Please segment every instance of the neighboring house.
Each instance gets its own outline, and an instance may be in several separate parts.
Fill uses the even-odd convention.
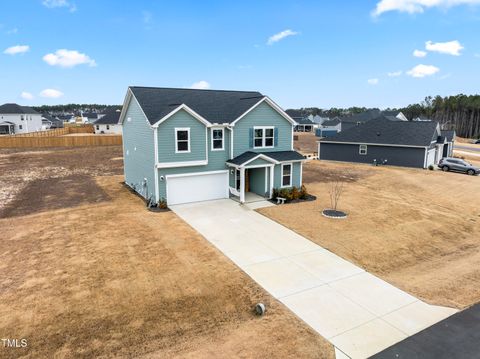
[[[120,123],[119,125],[119,121],[121,110],[115,110],[117,111],[112,111],[106,114],[99,119],[94,122],[94,126],[95,134],[122,134],[122,127]]]
[[[395,111],[382,111],[382,115],[386,116],[388,118],[393,121],[408,121],[408,118],[400,111],[401,112]]]
[[[322,117],[318,115],[312,116],[314,115],[309,115],[308,118],[309,119],[315,124],[317,125],[313,127],[316,128],[320,127],[319,126],[323,124],[323,122],[330,120],[328,117]]]
[[[391,121],[385,118],[381,117],[343,131],[332,137],[320,139],[318,147],[319,159],[350,162],[375,163],[385,163],[390,165],[425,168],[438,162],[443,155],[444,142],[441,135],[439,124],[435,122],[419,122]]]
[[[443,149],[443,156],[441,157],[453,157],[453,151],[456,133],[455,134],[455,130],[441,130],[441,134],[445,139],[445,141]]]
[[[341,131],[341,127],[342,125],[341,120],[337,117],[331,120],[325,121],[324,121],[320,128],[316,130],[316,136],[321,137],[330,137],[335,135],[339,132]]]
[[[128,88],[119,122],[123,125],[124,170],[126,183],[145,198],[153,202],[166,201],[168,205],[233,197],[243,203],[252,197],[261,198],[271,198],[274,189],[297,187],[302,186],[302,165],[305,158],[293,149],[293,130],[296,122],[269,98],[257,92],[135,87]]]
[[[15,134],[42,131],[42,123],[41,114],[29,107],[23,106],[13,103],[8,103],[0,106],[0,134]]]
[[[67,123],[75,122],[75,116],[72,114],[61,114],[63,115],[58,115],[57,117],[61,122],[62,120],[62,124],[66,122]]]
[[[52,128],[53,124],[53,119],[50,115],[46,114],[42,114],[41,116],[42,126],[42,130],[47,130],[51,128]]]
[[[297,124],[294,129],[295,132],[312,132],[314,128],[318,126],[314,123],[308,118],[298,118],[300,119],[296,119]]]

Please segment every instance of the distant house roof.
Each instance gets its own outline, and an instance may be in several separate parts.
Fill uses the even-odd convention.
[[[403,120],[393,115],[383,115],[383,117],[391,121],[403,121]]]
[[[285,111],[287,114],[293,118],[301,118],[305,117],[305,114],[301,112],[303,111],[293,109],[289,109]]]
[[[14,103],[7,103],[0,106],[0,114],[39,114],[39,112],[38,112],[32,108],[26,106],[22,106]]]
[[[42,118],[50,121],[53,121],[54,119],[50,114],[42,113]]]
[[[208,121],[212,123],[230,123],[234,121],[252,107],[265,97],[260,92],[252,91],[205,90],[192,89],[170,88],[142,87],[132,86],[130,89],[142,108],[149,122],[153,125],[165,116],[183,104],[184,104]]]
[[[105,114],[106,115],[102,117],[94,122],[94,124],[117,124],[119,123],[119,119],[121,112],[120,110],[115,110],[117,111],[111,111]]]
[[[74,116],[70,114],[65,114],[63,115],[58,115],[57,117],[61,120],[68,120],[72,118]]]
[[[307,118],[300,118],[298,119],[294,119],[296,120],[298,124],[303,125],[313,125],[314,123],[314,122]]]
[[[339,118],[333,118],[335,119],[324,121],[322,124],[323,127],[329,127],[338,125],[341,122]]]
[[[445,137],[447,140],[447,142],[452,142],[454,140],[455,134],[455,130],[441,130],[441,135]]]
[[[368,110],[363,112],[347,116],[342,116],[341,118],[341,122],[347,122],[353,123],[360,122],[364,122],[377,118],[381,115],[381,111],[376,109],[371,109],[373,110]]]
[[[250,151],[248,151],[234,158],[227,161],[229,163],[239,166],[260,155],[263,155],[272,159],[279,162],[304,160],[306,158],[299,153],[295,151],[288,151],[266,152],[261,152],[261,153]]]
[[[82,114],[84,118],[85,117],[86,117],[90,119],[96,119],[98,118],[98,114],[93,112],[87,113],[89,112],[85,112]]]
[[[320,142],[341,142],[352,143],[385,144],[411,146],[422,146],[420,147],[430,146],[432,141],[436,141],[438,135],[436,131],[438,124],[437,122],[419,122],[391,121],[382,117],[344,130],[336,135],[328,138],[321,139]]]

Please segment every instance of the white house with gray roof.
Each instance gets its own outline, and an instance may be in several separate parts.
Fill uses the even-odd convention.
[[[42,130],[42,115],[30,107],[20,105],[13,103],[8,103],[0,106],[0,135],[16,134],[40,131]]]

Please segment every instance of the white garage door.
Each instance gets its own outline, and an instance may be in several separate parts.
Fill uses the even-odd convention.
[[[435,161],[435,152],[436,154],[435,148],[428,150],[427,155],[427,160],[426,167],[430,166],[428,165],[433,165]]]
[[[172,205],[193,202],[205,201],[209,200],[220,199],[229,197],[229,186],[228,171],[219,171],[205,174],[201,173],[197,173],[185,175],[174,175],[166,176],[167,194],[167,201],[168,205]]]

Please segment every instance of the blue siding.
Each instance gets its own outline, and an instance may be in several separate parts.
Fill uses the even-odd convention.
[[[206,148],[205,144],[207,127],[184,110],[181,110],[159,125],[158,130],[158,134],[159,162],[170,162],[191,161],[206,160]],[[175,153],[176,145],[175,128],[190,128],[190,153]]]
[[[132,97],[128,106],[123,126],[123,138],[124,168],[125,182],[146,198],[153,197],[155,193],[154,184],[154,143],[153,130],[148,123],[136,100]],[[148,179],[146,185],[144,185],[144,178]]]
[[[253,192],[261,196],[265,196],[266,191],[265,190],[265,168],[254,168],[252,169],[248,169],[249,177],[249,186],[250,192]],[[267,190],[268,192],[269,183],[267,183]],[[270,170],[268,167],[268,171]]]
[[[268,104],[264,102],[258,106],[238,122],[234,125],[234,150],[233,156],[235,157],[247,151],[263,152],[274,151],[287,151],[292,149],[292,124],[289,122]],[[275,142],[279,142],[274,148],[262,149],[254,149],[252,141],[250,141],[250,137],[251,129],[255,126],[274,126],[278,134],[278,138]]]
[[[300,180],[301,166],[300,162],[293,162],[292,164],[293,169],[292,176],[292,186],[299,187],[301,186]],[[274,172],[274,188],[281,188],[281,164],[277,165],[275,165]]]

